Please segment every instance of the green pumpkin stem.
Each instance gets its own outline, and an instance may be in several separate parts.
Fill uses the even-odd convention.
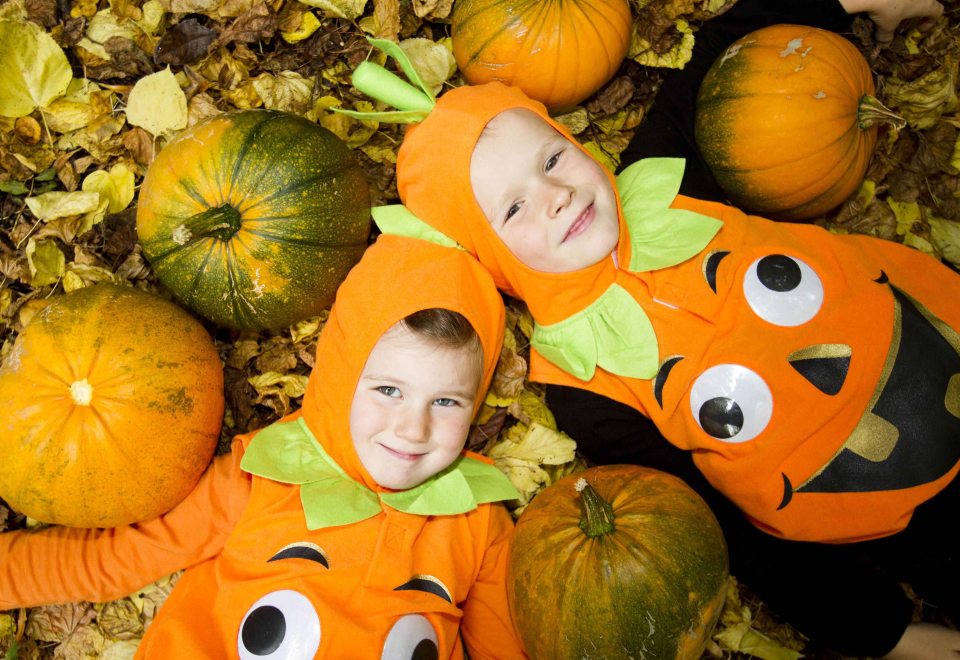
[[[217,207],[210,208],[187,219],[182,227],[185,232],[184,238],[191,240],[210,237],[214,237],[223,240],[228,240],[234,236],[241,226],[241,214],[236,208],[229,204],[223,204]]]
[[[876,98],[866,93],[859,101],[858,110],[858,124],[860,129],[864,130],[874,125],[882,123],[889,123],[898,130],[903,129],[906,125],[906,120],[888,108]]]
[[[580,519],[579,526],[589,538],[593,538],[611,533],[615,528],[614,521],[615,517],[612,506],[601,497],[589,484],[585,478],[579,478],[574,487],[580,495],[583,506],[584,514]]]

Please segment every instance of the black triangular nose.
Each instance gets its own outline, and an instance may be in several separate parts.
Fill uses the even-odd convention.
[[[842,344],[819,344],[803,349],[792,354],[788,359],[792,367],[819,390],[828,395],[835,395],[840,391],[848,372],[852,351],[849,346]]]

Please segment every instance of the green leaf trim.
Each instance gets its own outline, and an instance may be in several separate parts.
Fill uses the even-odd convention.
[[[278,482],[300,485],[300,495],[307,526],[310,530],[355,523],[374,516],[381,512],[384,504],[400,511],[417,515],[455,515],[467,512],[484,503],[518,498],[519,494],[506,476],[494,466],[462,455],[451,466],[412,489],[379,494],[350,478],[317,441],[303,420],[299,418],[294,421],[274,424],[259,432],[250,443],[241,461],[241,469],[251,474]]]
[[[679,191],[685,163],[681,158],[651,158],[638,161],[627,168],[617,177],[617,186],[624,215],[630,233],[631,259],[627,269],[633,272],[651,271],[679,264],[701,252],[722,227],[722,221],[687,210],[669,208]]]
[[[648,379],[655,376],[658,364],[658,343],[653,327],[642,307],[622,286],[613,283],[601,296],[585,309],[557,323],[546,326],[536,324],[531,341],[533,347],[547,359],[583,382],[593,378],[597,365],[611,373],[627,377]]]
[[[446,247],[465,249],[455,241],[429,225],[414,214],[402,204],[397,204],[371,208],[371,214],[376,224],[382,233],[402,236],[424,240]]]

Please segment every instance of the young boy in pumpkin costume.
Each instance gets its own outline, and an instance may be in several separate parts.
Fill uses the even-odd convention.
[[[685,183],[712,182],[694,159],[689,181],[680,159],[653,158],[632,163],[614,181],[541,106],[514,89],[495,83],[449,91],[407,133],[396,163],[398,190],[407,209],[375,212],[380,227],[401,233],[438,230],[480,258],[502,290],[526,302],[537,324],[532,337],[531,378],[549,384],[548,401],[589,458],[602,462],[636,462],[668,470],[686,478],[715,509],[729,539],[732,571],[816,643],[858,656],[947,657],[960,651],[960,633],[938,625],[910,625],[912,607],[895,578],[910,577],[921,594],[950,613],[960,614],[960,563],[944,529],[956,521],[960,439],[960,278],[935,260],[903,246],[863,236],[834,236],[817,227],[773,223],[722,204],[677,195]],[[775,22],[809,23],[840,30],[850,18],[834,0],[769,4],[742,0],[726,15],[707,24],[698,35],[699,53],[640,140],[654,134],[653,154],[692,153],[692,104],[702,72],[727,43],[753,29]],[[879,1],[846,8],[871,12],[886,36],[903,17],[940,14],[941,5],[930,0],[909,5]],[[636,139],[627,151],[625,165],[646,149]],[[642,419],[651,419],[660,433],[652,436]]]
[[[512,624],[506,600],[505,571],[514,524],[499,501],[516,497],[515,488],[487,459],[463,451],[468,429],[499,358],[504,323],[502,300],[486,272],[464,252],[418,240],[384,236],[374,244],[344,282],[318,343],[317,357],[301,410],[260,431],[237,437],[230,454],[217,457],[194,492],[168,514],[146,523],[106,530],[50,528],[34,533],[19,531],[0,535],[0,609],[60,602],[116,599],[182,567],[187,569],[144,636],[137,657],[176,658],[463,658],[465,646],[472,658],[525,658]]]

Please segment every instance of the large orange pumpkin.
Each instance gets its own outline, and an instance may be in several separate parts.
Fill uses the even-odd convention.
[[[566,109],[589,97],[614,75],[626,54],[632,30],[632,20],[628,0],[457,0],[451,20],[453,53],[464,78],[470,85],[498,81],[519,87],[529,96],[543,103],[552,110]]]
[[[368,185],[364,174],[350,149],[330,131],[300,116],[268,110],[249,110],[218,115],[189,129],[163,148],[148,170],[140,190],[137,215],[137,232],[142,248],[159,280],[187,307],[223,326],[245,329],[282,328],[328,308],[338,286],[367,247],[370,222]]]
[[[870,68],[858,49],[836,33],[806,26],[774,25],[748,34],[732,44],[710,68],[700,88],[697,103],[695,132],[698,145],[721,187],[735,204],[758,214],[784,220],[803,220],[819,216],[840,204],[859,187],[877,141],[877,120],[895,117],[873,97],[875,90]]]
[[[577,660],[584,658],[699,658],[720,614],[726,593],[728,565],[725,541],[716,519],[705,503],[688,486],[672,475],[639,466],[622,465],[597,467],[560,480],[537,495],[518,520],[510,560],[508,590],[514,619],[528,654],[534,659]]]
[[[215,346],[201,324],[172,303],[133,288],[102,284],[57,297],[35,316],[19,336],[0,370],[0,399],[5,406],[0,422],[0,453],[4,463],[0,475],[0,496],[14,509],[40,521],[79,527],[112,527],[152,518],[170,509],[192,490],[216,448],[224,408],[222,367]]]

